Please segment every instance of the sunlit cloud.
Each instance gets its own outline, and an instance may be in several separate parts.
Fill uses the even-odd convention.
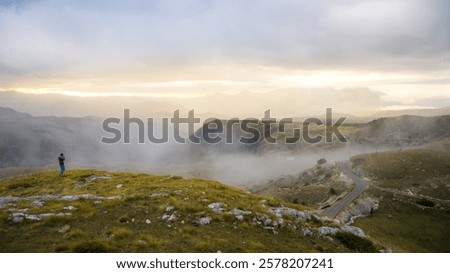
[[[400,100],[405,103],[411,97],[448,96],[450,67],[450,43],[449,2],[444,0],[422,1],[418,0],[404,1],[286,1],[282,4],[270,2],[216,1],[91,1],[87,2],[42,0],[38,1],[9,1],[0,7],[0,90],[14,90],[30,93],[56,93],[74,96],[137,96],[187,98],[203,96],[216,93],[233,94],[250,91],[260,93],[289,88],[295,89],[328,87],[337,89],[349,87],[365,86],[383,93],[387,100]]]

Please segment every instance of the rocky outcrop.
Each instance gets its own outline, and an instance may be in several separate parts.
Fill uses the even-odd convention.
[[[319,234],[323,236],[336,235],[339,231],[340,233],[340,229],[338,228],[326,226],[324,226],[316,229]]]
[[[366,236],[363,230],[357,227],[346,225],[343,226],[339,228],[337,227],[323,226],[316,229],[316,230],[320,235],[325,236],[333,236],[340,232],[348,232],[360,237],[366,237]],[[302,230],[305,235],[305,231]],[[308,234],[307,230],[306,233]]]
[[[340,213],[339,213],[337,218],[342,222],[348,224],[353,223],[353,220],[359,217],[367,216],[373,214],[376,209],[377,211],[379,204],[379,200],[375,198],[371,197],[363,197],[365,198],[360,198],[356,200],[350,205]]]
[[[360,237],[366,237],[365,233],[364,232],[361,228],[356,227],[347,225],[343,225],[345,226],[341,227],[341,231],[346,232],[348,232]]]
[[[79,195],[73,195],[63,196],[59,198],[57,198],[61,201],[76,201],[80,199],[95,200],[121,200],[122,198],[122,196],[115,196],[105,197],[97,196],[90,194],[83,194]]]
[[[68,195],[64,196],[52,195],[36,195],[25,197],[3,196],[0,197],[0,208],[6,207],[11,204],[23,201],[32,201],[32,205],[36,207],[40,207],[44,206],[45,202],[44,201],[54,200],[67,202],[76,201],[81,199],[101,201],[102,200],[120,200],[124,197],[120,196],[106,196],[106,197],[89,194],[82,194],[80,195]]]
[[[69,216],[73,214],[69,213],[49,213],[35,214],[31,214],[20,212],[15,212],[11,214],[12,221],[16,223],[21,222],[25,219],[35,221],[39,221],[52,216],[59,217]]]
[[[303,221],[309,220],[310,218],[308,214],[302,211],[297,210],[292,208],[286,207],[270,207],[268,210],[268,212],[274,214],[277,218],[281,218],[284,216],[289,216],[295,219],[299,219]]]

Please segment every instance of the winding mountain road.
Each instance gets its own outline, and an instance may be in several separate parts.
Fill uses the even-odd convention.
[[[335,218],[339,212],[359,196],[367,187],[367,182],[356,175],[352,171],[349,166],[349,162],[348,161],[344,162],[340,162],[339,167],[344,174],[350,178],[355,182],[355,187],[352,192],[351,192],[333,204],[325,211],[324,215],[329,218]]]

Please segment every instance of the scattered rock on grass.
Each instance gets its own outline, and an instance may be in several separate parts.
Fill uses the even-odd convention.
[[[29,214],[18,212],[14,212],[16,213],[12,213],[12,218],[14,222],[14,218],[23,218],[28,220],[39,221],[51,216],[62,217],[66,216],[70,216],[73,214],[69,213],[52,213],[34,214]]]
[[[306,227],[302,227],[302,228],[301,230],[304,236],[311,236],[313,235],[312,231],[308,228]]]
[[[147,245],[147,242],[143,240],[139,240],[137,241],[138,245],[144,245],[142,246]]]
[[[212,219],[211,217],[203,217],[201,218],[196,220],[195,223],[199,225],[207,225],[211,223]]]
[[[37,200],[35,201],[33,201],[32,204],[33,206],[38,207],[43,207],[44,206],[44,202]]]
[[[250,211],[241,210],[236,208],[233,208],[229,213],[233,214],[237,216],[250,215],[253,213]]]
[[[224,203],[220,202],[214,202],[216,203],[212,203],[208,205],[208,209],[209,208],[214,212],[219,214],[223,212],[224,208],[222,208],[227,206]]]
[[[69,225],[65,225],[59,229],[58,232],[63,234],[64,233],[68,232],[71,228],[71,226]]]
[[[106,180],[111,178],[108,176],[102,176],[92,175],[86,178],[85,179],[86,182],[91,182],[99,180]]]
[[[174,214],[168,215],[170,214],[165,214],[162,216],[162,220],[165,220],[169,222],[169,221],[173,221],[176,220],[176,212],[172,213]]]
[[[14,216],[12,220],[13,222],[14,223],[20,223],[24,221],[24,217],[19,216],[15,216],[15,218]]]

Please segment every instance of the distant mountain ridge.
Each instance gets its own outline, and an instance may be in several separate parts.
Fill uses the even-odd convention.
[[[107,117],[111,116],[118,117],[123,116],[123,109],[131,109],[132,116],[145,117],[172,117],[174,111],[179,109],[182,115],[187,115],[188,110],[194,110],[197,116],[202,119],[211,118],[246,118],[251,117],[262,118],[266,110],[271,110],[271,115],[278,118],[288,117],[292,118],[318,116],[323,116],[326,108],[332,107],[335,115],[348,116],[348,123],[367,122],[376,118],[405,115],[436,116],[450,114],[450,106],[437,109],[420,109],[377,111],[377,107],[381,102],[376,92],[366,88],[348,88],[340,90],[329,89],[307,90],[288,89],[270,91],[266,93],[243,92],[236,94],[213,94],[192,98],[163,98],[139,96],[135,97],[116,96],[108,97],[80,97],[55,94],[29,94],[12,91],[0,91],[0,107],[9,107],[21,112],[29,113],[35,116],[69,116],[73,117],[96,116]],[[373,100],[374,106],[369,107],[361,104]],[[355,115],[355,112],[362,113],[373,112],[373,114],[363,115]]]
[[[367,117],[391,117],[407,115],[422,116],[426,117],[437,116],[450,115],[450,106],[446,107],[445,107],[433,109],[415,109],[393,110],[389,110],[379,111]]]
[[[99,120],[95,118],[69,118],[47,117],[34,117],[28,114],[19,112],[9,108],[0,108],[0,126],[1,130],[0,143],[0,168],[22,166],[41,166],[55,162],[57,156],[61,153],[67,151],[73,151],[69,157],[72,161],[77,157],[83,157],[85,162],[88,163],[99,149],[98,141],[95,137]]]
[[[421,116],[403,115],[403,116],[379,118],[366,123],[351,123],[339,125],[339,130],[351,145],[369,145],[395,147],[400,148],[410,146],[417,146],[441,140],[450,137],[450,115],[438,116],[429,116],[425,117]],[[204,154],[220,152],[223,153],[232,153],[245,151],[250,153],[261,154],[277,151],[303,152],[314,151],[320,151],[320,149],[335,150],[345,147],[347,143],[340,142],[337,138],[333,138],[333,142],[329,143],[325,142],[325,126],[313,127],[308,134],[321,136],[322,140],[317,143],[308,143],[303,136],[295,143],[287,143],[286,140],[293,137],[293,130],[304,130],[303,124],[300,122],[284,125],[283,131],[277,130],[281,127],[275,126],[271,127],[270,131],[270,135],[276,139],[277,143],[269,143],[264,137],[264,135],[269,136],[269,129],[260,122],[254,127],[259,133],[259,139],[248,144],[248,138],[256,136],[248,133],[242,130],[242,126],[234,126],[230,133],[225,125],[220,136],[223,140],[213,145],[203,142],[201,146],[197,151]],[[199,137],[204,135],[208,125],[206,124],[193,135]],[[232,144],[225,143],[228,134],[231,136]],[[221,124],[226,124],[227,120],[223,120]],[[241,139],[245,141],[238,141]]]

